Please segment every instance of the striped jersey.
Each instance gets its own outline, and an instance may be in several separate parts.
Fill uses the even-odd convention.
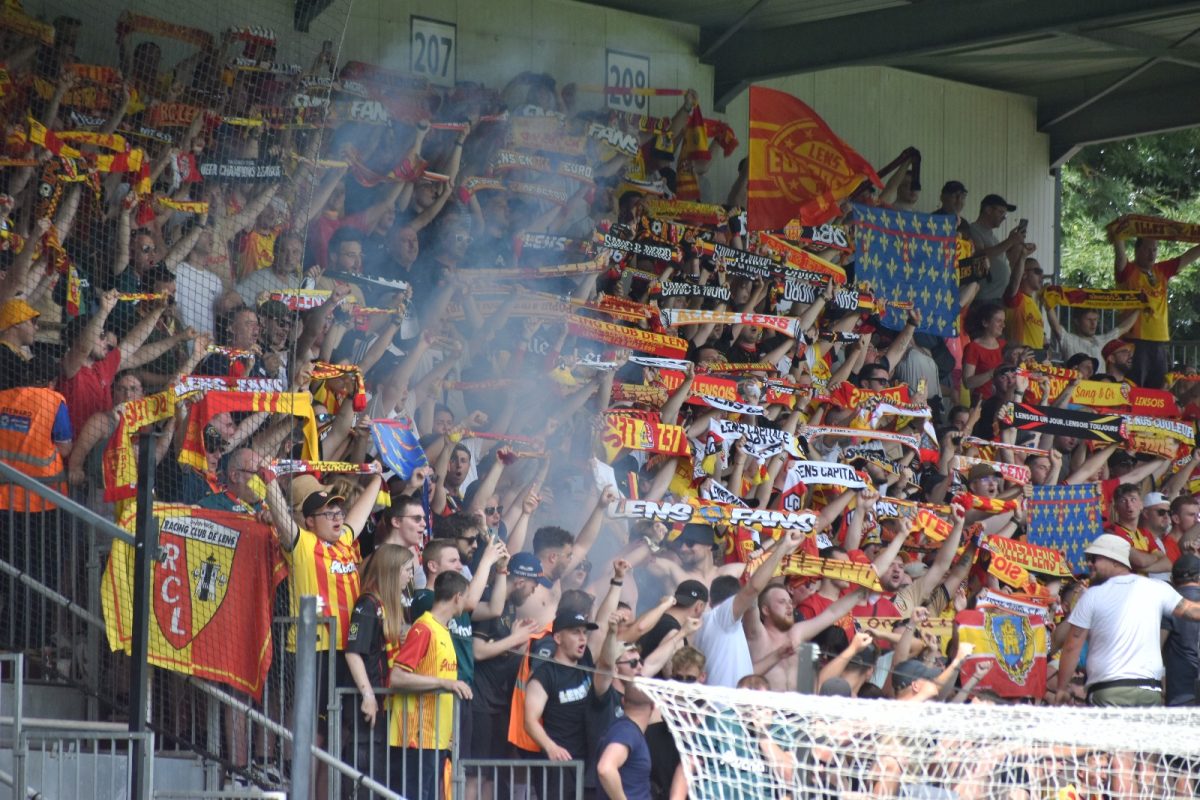
[[[344,650],[353,609],[359,594],[359,576],[358,572],[359,552],[352,529],[348,526],[343,526],[340,537],[333,543],[324,542],[312,532],[302,528],[291,551],[283,552],[289,568],[291,584],[290,599],[292,617],[299,617],[299,601],[301,596],[310,595],[318,597],[318,616],[332,616],[335,634],[335,650]],[[327,626],[317,625],[317,651],[329,650]],[[289,632],[288,649],[294,651],[294,632]]]
[[[449,749],[453,724],[454,695],[449,692],[388,696],[391,707],[388,742],[389,746],[428,749]],[[388,660],[395,666],[410,673],[440,678],[453,681],[458,677],[457,657],[450,631],[427,611],[412,625],[396,655]]]

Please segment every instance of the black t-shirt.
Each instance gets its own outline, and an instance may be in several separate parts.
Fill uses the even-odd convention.
[[[657,800],[668,798],[675,771],[681,761],[675,741],[666,723],[660,721],[646,726],[645,735],[651,758],[651,796]]]
[[[382,604],[374,595],[365,593],[360,595],[353,608],[345,649],[346,653],[356,653],[362,657],[368,678],[372,687],[386,687],[388,674],[386,647],[383,623],[384,612]]]
[[[593,700],[587,711],[586,723],[587,731],[587,749],[590,759],[585,766],[585,787],[594,788],[598,785],[596,770],[600,749],[600,743],[615,721],[625,716],[622,704],[623,696],[611,683],[609,687],[601,696],[592,691]]]
[[[671,614],[664,614],[655,626],[638,640],[640,652],[648,656],[659,646],[664,638],[672,631],[682,629],[680,624]]]
[[[1166,696],[1165,701],[1167,705],[1194,705],[1196,701],[1196,683],[1200,666],[1200,622],[1164,615],[1161,626],[1168,634],[1162,652],[1166,682]],[[1200,602],[1200,586],[1186,585],[1178,588],[1179,593],[1186,599]]]
[[[590,670],[592,666],[590,654],[586,653],[580,664],[584,669],[565,665],[552,660],[543,662],[534,668],[531,679],[539,682],[545,690],[548,698],[542,716],[542,722],[547,734],[554,742],[568,751],[573,758],[589,761],[593,759],[587,748],[587,712],[594,701],[593,680]]]

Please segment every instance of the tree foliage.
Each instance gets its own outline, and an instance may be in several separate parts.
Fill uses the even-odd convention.
[[[1082,150],[1062,168],[1062,282],[1069,285],[1103,288],[1112,286],[1113,251],[1104,234],[1105,224],[1122,215],[1134,213],[1155,215],[1177,220],[1200,221],[1200,130],[1188,130],[1090,146]],[[1200,339],[1200,264],[1194,264],[1170,282],[1169,302],[1174,339]],[[1160,248],[1160,259],[1176,255],[1188,246],[1164,242]]]

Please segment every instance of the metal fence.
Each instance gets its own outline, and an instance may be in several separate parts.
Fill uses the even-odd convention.
[[[47,800],[85,798],[129,798],[136,800],[150,800],[153,775],[154,734],[150,732],[133,733],[117,725],[105,725],[101,723],[69,723],[76,727],[66,730],[62,721],[39,723],[26,719],[24,730],[15,745],[23,758],[15,774],[15,785],[37,787],[36,796]],[[142,777],[140,797],[135,794],[135,776],[139,771]],[[134,742],[142,742],[142,748],[134,748]],[[79,730],[98,726],[100,730]]]

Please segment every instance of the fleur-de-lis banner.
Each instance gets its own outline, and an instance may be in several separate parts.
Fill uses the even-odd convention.
[[[1071,570],[1076,574],[1087,571],[1083,549],[1097,536],[1102,533],[1102,501],[1098,483],[1068,485],[1033,486],[1033,496],[1027,502],[1028,519],[1027,528],[1027,541],[1031,544],[1052,548],[1064,552]]]
[[[957,323],[959,310],[955,218],[947,215],[934,215],[857,205],[853,208],[857,227],[855,280],[870,283],[877,297],[891,303],[910,302],[923,314],[918,331],[945,337],[957,335]],[[886,327],[896,330],[903,328],[908,313],[906,309],[888,308],[882,319]]]

